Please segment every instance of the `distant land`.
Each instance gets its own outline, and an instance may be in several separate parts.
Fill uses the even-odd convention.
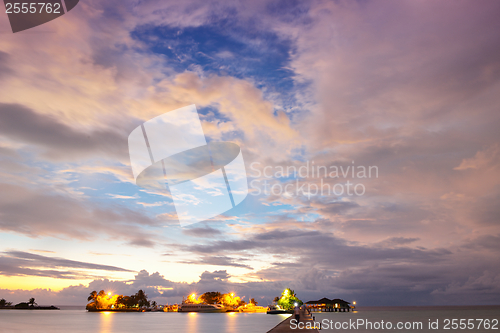
[[[61,309],[52,305],[50,306],[40,306],[35,302],[35,298],[29,298],[31,299],[27,302],[22,302],[12,306],[12,302],[9,302],[4,299],[0,299],[0,310],[59,310]]]

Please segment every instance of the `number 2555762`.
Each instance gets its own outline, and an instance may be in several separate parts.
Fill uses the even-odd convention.
[[[6,3],[6,13],[8,14],[29,13],[34,14],[39,13],[48,13],[61,14],[61,3],[47,3],[41,2],[39,3]]]

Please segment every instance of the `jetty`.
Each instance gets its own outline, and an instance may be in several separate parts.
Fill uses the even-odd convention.
[[[307,310],[301,309],[300,314],[299,322],[301,323],[300,325],[304,329],[300,329],[290,322],[296,316],[291,315],[276,326],[266,333],[290,333],[298,331],[303,332],[319,332],[318,327],[314,328],[314,322],[311,316]],[[308,327],[312,327],[309,330]]]

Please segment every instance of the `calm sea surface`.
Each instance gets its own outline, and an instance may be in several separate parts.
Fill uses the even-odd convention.
[[[0,310],[0,332],[11,333],[18,332],[41,333],[76,333],[147,332],[180,333],[184,332],[193,333],[207,333],[211,332],[224,333],[234,332],[243,333],[267,332],[287,317],[283,315],[268,315],[264,313],[184,313],[168,312],[124,313],[103,312],[99,313],[89,313],[84,310],[64,309],[63,307],[60,311],[52,310],[37,310],[33,311],[23,310]]]
[[[500,332],[500,306],[473,306],[469,307],[457,306],[441,307],[359,307],[357,311],[349,313],[313,313],[316,322],[322,323],[322,331],[329,332],[346,332],[350,331],[357,332],[447,332]]]
[[[265,333],[284,319],[285,315],[270,315],[259,313],[168,313],[160,312],[138,313],[89,313],[82,309],[63,307],[61,311],[36,311],[0,310],[0,332],[28,332],[32,333],[87,332],[100,333],[123,332],[155,332],[176,333],[180,332],[197,333]],[[354,330],[359,332],[399,332],[403,331],[436,332],[500,332],[499,324],[493,324],[500,319],[500,306],[485,306],[481,307],[432,307],[428,308],[418,307],[373,307],[358,308],[357,312],[343,313],[314,313],[317,323],[326,321],[333,326],[328,329],[324,325],[322,331],[332,331],[345,332]],[[359,326],[353,330],[352,322],[361,323],[359,320],[372,323],[372,329],[364,325]],[[408,329],[397,329],[398,322],[404,324],[411,323],[412,327]],[[438,322],[438,329],[429,329],[429,320],[433,323]],[[456,319],[457,328],[453,329],[452,319]],[[448,325],[449,329],[445,328],[447,318],[450,321]],[[384,327],[376,328],[384,320]],[[388,321],[392,324],[392,329],[387,328]],[[413,325],[420,322],[422,329]],[[481,321],[481,328],[477,327]]]

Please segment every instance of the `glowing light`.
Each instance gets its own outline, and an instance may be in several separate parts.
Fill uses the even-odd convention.
[[[111,296],[113,294],[110,292],[108,292],[108,296]]]
[[[356,305],[356,301],[353,301],[353,305]]]
[[[201,300],[197,300],[196,298],[196,294],[194,293],[188,296],[186,302],[187,300],[187,303],[197,304],[201,303]]]
[[[298,304],[297,302],[295,303],[294,304],[295,307],[299,305]]]
[[[234,297],[234,293],[231,293],[231,297]]]

